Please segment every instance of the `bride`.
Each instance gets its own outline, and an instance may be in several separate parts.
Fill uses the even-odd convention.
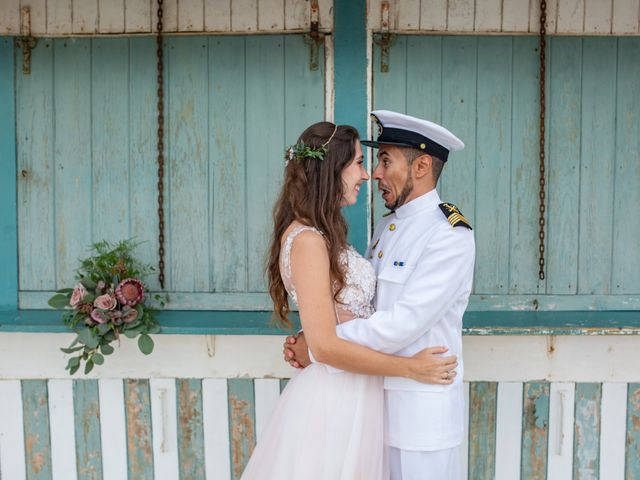
[[[373,312],[372,304],[376,281],[373,267],[347,243],[347,225],[340,208],[355,203],[361,186],[369,177],[363,165],[363,155],[356,128],[321,121],[310,126],[301,135],[297,143],[287,151],[284,184],[274,208],[274,227],[267,269],[269,288],[277,318],[282,325],[290,327],[288,297],[297,304],[306,339],[312,354],[317,362],[302,370],[289,381],[243,474],[242,479],[279,480],[294,479],[317,480],[384,480],[389,476],[384,453],[384,402],[382,376],[402,376],[426,383],[450,384],[454,379],[442,380],[442,373],[455,368],[455,358],[434,357],[434,349],[426,349],[411,357],[387,355],[341,339],[336,335],[335,324],[358,318],[368,318]],[[330,373],[322,363],[350,371]]]

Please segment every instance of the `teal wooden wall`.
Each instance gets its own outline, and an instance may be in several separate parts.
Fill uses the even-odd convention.
[[[439,188],[442,199],[457,204],[475,227],[477,254],[475,281],[476,301],[483,295],[495,295],[503,298],[494,302],[493,308],[508,308],[508,298],[526,294],[573,295],[577,307],[581,296],[601,296],[582,303],[585,308],[637,309],[637,296],[640,292],[640,217],[635,212],[640,205],[640,38],[604,38],[556,37],[549,38],[547,78],[547,280],[538,281],[538,41],[536,37],[398,36],[390,51],[390,72],[380,73],[380,47],[374,46],[374,107],[405,112],[444,124],[466,143],[464,151],[452,154],[444,170]],[[376,194],[373,217],[378,218],[385,210]],[[541,308],[555,309],[558,305],[549,304]]]
[[[182,37],[166,39],[166,173],[167,291],[188,294],[172,296],[173,308],[200,306],[227,309],[263,309],[265,297],[251,294],[265,290],[262,272],[271,220],[271,209],[281,181],[285,145],[293,143],[305,127],[325,117],[324,69],[309,70],[309,50],[301,35],[282,36]],[[103,239],[116,240],[132,236],[147,243],[138,251],[145,261],[156,262],[157,240],[155,40],[150,38],[43,39],[33,52],[31,76],[16,72],[19,255],[21,307],[42,309],[47,292],[71,283],[78,258],[85,255],[88,244]]]

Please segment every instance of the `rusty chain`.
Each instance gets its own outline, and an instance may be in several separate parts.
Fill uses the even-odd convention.
[[[164,289],[164,270],[165,266],[164,259],[165,252],[164,247],[164,242],[165,238],[164,233],[165,228],[164,219],[164,91],[163,86],[164,80],[163,76],[164,72],[163,57],[163,40],[162,35],[163,25],[162,21],[163,15],[163,10],[162,8],[163,0],[157,0],[157,33],[156,38],[157,60],[157,139],[158,193],[159,247],[158,245],[159,263],[159,282],[162,289]]]
[[[540,63],[539,72],[540,76],[539,80],[540,90],[540,109],[539,162],[539,231],[538,235],[539,239],[539,280],[545,280],[545,212],[546,208],[545,203],[545,102],[546,104],[545,95],[546,49],[546,0],[540,0],[540,24],[539,57]]]

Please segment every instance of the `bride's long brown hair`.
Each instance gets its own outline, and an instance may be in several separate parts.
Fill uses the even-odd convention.
[[[327,152],[322,160],[315,158],[297,158],[289,162],[285,169],[283,186],[273,209],[274,229],[271,238],[267,270],[269,292],[274,304],[275,321],[289,328],[291,323],[287,316],[290,311],[287,293],[279,269],[282,235],[294,220],[322,231],[327,247],[330,265],[330,275],[335,287],[335,299],[344,286],[344,272],[339,262],[340,252],[346,247],[348,229],[347,224],[341,212],[341,205],[344,194],[342,172],[354,158],[359,135],[356,129],[347,125],[337,126],[329,122],[319,122],[308,127],[298,138],[306,145],[316,148],[326,144]]]

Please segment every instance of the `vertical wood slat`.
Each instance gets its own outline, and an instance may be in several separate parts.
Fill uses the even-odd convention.
[[[178,32],[178,0],[163,0],[163,32]],[[152,0],[151,5],[151,24],[152,32],[157,32],[157,7],[156,2]]]
[[[469,416],[470,394],[470,382],[463,382],[464,396],[464,430],[462,443],[460,447],[461,451],[460,455],[461,463],[461,480],[469,480],[469,434],[470,436],[469,427]]]
[[[584,33],[595,34],[611,33],[612,23],[612,2],[615,0],[584,0],[585,6],[585,10]]]
[[[616,40],[612,38],[585,38],[583,42],[582,109],[582,126],[580,194],[580,239],[578,256],[578,293],[610,293],[612,250],[612,219],[615,148],[615,122],[610,120],[615,117],[615,105]]]
[[[47,29],[47,33],[50,35],[62,35],[72,33],[72,0],[57,0],[54,8],[48,9],[46,17]]]
[[[284,4],[285,14],[285,29],[307,29],[310,17],[310,4],[308,1],[298,0],[285,0]],[[327,12],[321,10],[319,15],[327,15]]]
[[[0,414],[0,478],[7,479],[24,479],[26,475],[25,446],[23,415],[22,389],[20,380],[0,380]]]
[[[602,388],[601,421],[600,452],[600,467],[599,478],[624,479],[626,437],[627,383],[603,383]]]
[[[230,463],[230,451],[228,404],[227,379],[214,379],[208,378],[202,380],[203,420],[206,478],[220,480],[229,480],[231,472]]]
[[[231,478],[235,480],[239,479],[247,463],[255,445],[255,402],[254,385],[252,379],[229,379],[227,383],[228,387],[229,436],[231,464]]]
[[[469,477],[478,480],[484,479],[489,480],[494,478],[495,468],[496,434],[497,382],[474,382],[470,384],[469,413],[469,458],[468,463]]]
[[[612,34],[638,33],[640,26],[640,20],[631,12],[640,12],[640,0],[613,0],[612,25]]]
[[[149,381],[151,405],[151,426],[153,433],[153,480],[169,480],[180,478],[177,426],[177,408],[176,379],[171,378],[165,379],[153,379]]]
[[[76,442],[76,455],[78,480],[102,479],[102,453],[100,423],[100,412],[98,386],[98,380],[75,380],[73,384],[73,398]]]
[[[574,447],[573,478],[577,480],[597,478],[599,472],[599,463],[601,420],[601,409],[602,385],[598,383],[577,383],[575,397],[575,422]]]
[[[255,32],[258,28],[258,9],[256,0],[233,0],[231,4],[231,30],[235,32]]]
[[[151,11],[152,9],[150,0],[125,0],[125,11],[124,15],[125,19],[125,31],[128,33],[152,32],[151,23],[152,18]]]
[[[558,3],[563,0],[547,0],[546,17],[546,25],[545,29],[547,34],[551,35],[557,32]],[[530,0],[529,19],[529,32],[534,33],[539,33],[540,29],[540,0]]]
[[[575,384],[568,382],[554,382],[550,384],[548,445],[547,468],[547,480],[561,480],[572,478],[573,472],[574,446],[574,416],[575,394]]]
[[[640,236],[640,219],[638,215],[625,215],[625,211],[632,206],[640,205],[640,163],[637,158],[640,147],[640,99],[638,95],[640,88],[640,38],[619,38],[617,42],[618,59],[616,88],[617,92],[615,143],[615,159],[613,221],[613,248],[611,293],[637,293],[640,282],[640,255],[628,255],[637,247],[637,240]]]
[[[98,0],[98,9],[97,13],[98,21],[98,32],[103,33],[125,33],[125,10],[126,0],[117,3]]]
[[[504,32],[524,32],[529,30],[529,22],[530,0],[510,0],[512,1],[507,0],[503,2],[501,21],[502,20],[501,30]]]
[[[628,383],[628,389],[626,447],[625,470],[625,479],[635,479],[640,478],[640,383]]]
[[[103,467],[103,480],[119,480],[127,478],[127,439],[123,379],[100,379],[98,383],[99,389],[100,419],[100,427]]]
[[[129,88],[129,41],[125,38],[95,38],[90,40],[91,44],[92,69],[91,94],[91,133],[92,161],[91,200],[93,224],[93,235],[96,240],[108,239],[113,242],[131,237],[130,224],[130,200],[131,192],[128,179],[132,177],[129,161],[129,124],[128,120],[129,108],[129,96],[124,94]]]
[[[406,0],[398,5],[396,22],[399,29],[408,31],[420,29],[420,0]]]
[[[584,4],[585,0],[567,0],[563,1],[559,0],[558,4],[557,23],[557,31],[563,33],[582,33],[584,26]]]
[[[219,2],[215,4],[205,0],[204,7],[204,25],[205,31],[224,31],[226,32],[231,31],[231,1]]]
[[[71,26],[73,34],[89,34],[98,32],[98,0],[72,0],[72,22]]]
[[[449,1],[448,4],[448,9],[447,13],[448,23],[448,32],[466,32],[473,31],[474,26],[475,8],[475,0],[460,0],[455,2]]]
[[[178,409],[178,446],[180,473],[180,478],[205,478],[205,472],[203,418],[202,383],[201,379],[177,379]]]
[[[476,6],[474,18],[474,31],[491,32],[497,32],[501,30],[503,11],[503,0],[483,0],[481,8],[478,4]]]
[[[178,7],[178,19],[177,30],[180,32],[200,32],[204,31],[204,12],[205,8],[204,4],[204,0],[179,0]]]
[[[78,437],[75,426],[77,426],[74,413],[74,381],[69,379],[50,379],[47,384],[49,411],[51,446],[52,479],[57,480],[76,480],[78,476],[78,468],[81,464],[78,459],[84,446],[79,443],[83,441],[83,437]]]
[[[519,477],[520,473],[522,426],[521,421],[523,409],[523,382],[499,382],[497,389],[496,424],[495,480],[512,480]]]
[[[524,386],[524,395],[522,451],[521,478],[546,479],[548,445],[549,409],[549,382],[527,382]]]
[[[22,398],[26,467],[26,480],[46,480],[52,478],[50,429],[49,418],[47,381],[43,380],[22,380]]]
[[[149,380],[143,379],[126,379],[124,385],[125,408],[127,435],[128,478],[145,479],[152,479],[154,470],[153,463],[153,447]]]
[[[275,31],[281,31],[284,29],[285,21],[284,0],[258,0],[258,30],[262,32]]]
[[[276,379],[262,379],[256,378],[254,381],[255,401],[256,431],[256,443],[260,442],[262,433],[268,424],[271,416],[278,402],[280,395],[280,381]]]
[[[420,29],[425,31],[434,30],[441,30],[443,31],[447,29],[447,0],[422,0],[420,3]]]

